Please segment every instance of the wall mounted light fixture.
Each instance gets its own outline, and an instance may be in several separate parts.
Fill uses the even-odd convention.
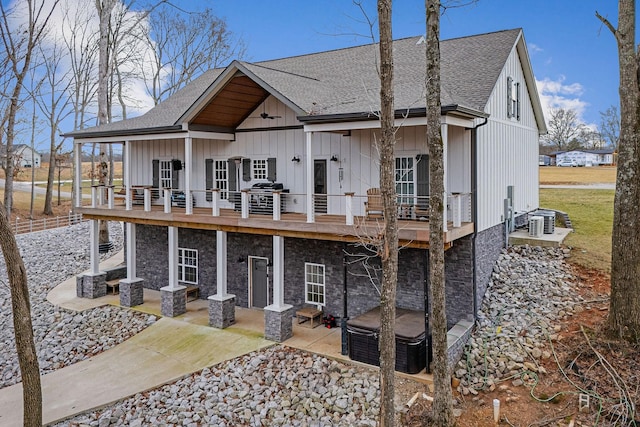
[[[334,162],[338,162],[339,160],[338,156],[334,154],[330,159],[330,161]]]
[[[297,162],[299,163],[301,161],[299,156],[298,155],[294,155],[294,157],[290,160],[293,162]]]

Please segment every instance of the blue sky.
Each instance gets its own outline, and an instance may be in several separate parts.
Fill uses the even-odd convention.
[[[441,20],[441,38],[443,39],[514,28],[523,28],[535,76],[540,83],[544,104],[551,106],[575,109],[586,123],[599,124],[600,112],[618,103],[618,70],[617,49],[613,35],[595,16],[596,10],[615,25],[617,21],[617,2],[613,0],[479,0],[473,5],[447,9]],[[229,29],[243,38],[247,45],[247,59],[255,61],[316,52],[367,43],[368,27],[360,10],[349,0],[296,1],[292,0],[257,1],[250,0],[238,1],[225,0],[221,1],[182,2],[182,6],[197,8],[198,4],[211,6],[217,14],[226,19]],[[393,38],[409,37],[425,33],[424,0],[395,0],[393,7]],[[375,19],[375,0],[363,0],[368,15]]]
[[[449,3],[473,3],[466,6],[448,8],[441,19],[441,38],[445,39],[514,28],[523,28],[534,72],[545,111],[550,107],[574,109],[583,122],[594,128],[600,123],[600,112],[618,103],[618,69],[617,48],[613,35],[595,16],[595,10],[617,25],[617,2],[613,0],[477,0],[442,0]],[[256,61],[279,58],[353,46],[371,42],[371,31],[361,10],[350,0],[173,0],[172,3],[186,10],[196,12],[205,7],[211,7],[217,15],[226,20],[229,29],[245,42],[247,49],[245,60]],[[425,34],[424,0],[393,0],[393,33],[395,39]],[[361,0],[368,16],[375,21],[376,0]],[[152,104],[141,101],[141,109],[132,108],[131,115],[143,113]],[[87,0],[66,0],[83,6]],[[23,0],[0,0],[5,4]],[[377,38],[377,21],[372,30]],[[135,5],[142,5],[145,0],[136,0]]]

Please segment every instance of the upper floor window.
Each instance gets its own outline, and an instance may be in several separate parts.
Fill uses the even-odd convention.
[[[514,82],[513,77],[507,77],[507,118],[515,118],[520,121],[520,112],[521,108],[520,103],[520,82]]]
[[[268,175],[267,172],[268,171],[267,166],[267,159],[254,159],[252,162],[252,171],[253,179],[260,180],[266,180]]]
[[[172,160],[160,160],[159,166],[160,178],[160,188],[172,188],[172,182],[173,184],[172,175]]]

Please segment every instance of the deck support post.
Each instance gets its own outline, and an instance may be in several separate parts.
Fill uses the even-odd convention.
[[[293,327],[292,323],[293,313],[293,306],[284,303],[284,237],[280,236],[273,236],[273,304],[269,305],[264,308],[265,322],[265,338],[273,341],[280,342],[287,340],[293,336]]]
[[[227,294],[227,231],[216,231],[216,252],[217,294],[208,297],[209,303],[209,324],[214,327],[222,329],[227,327],[235,323],[235,295]]]
[[[144,279],[136,277],[136,223],[126,223],[126,255],[127,277],[119,282],[120,305],[126,307],[131,307],[143,304],[143,289]]]
[[[178,284],[178,227],[168,226],[168,249],[169,255],[168,259],[169,275],[169,285],[160,289],[161,293],[161,312],[163,316],[172,317],[178,316],[186,312],[186,287]]]
[[[92,299],[101,297],[106,295],[106,273],[100,271],[99,268],[99,224],[98,220],[90,220],[90,269],[89,273],[77,276],[76,283],[76,292],[77,296]]]

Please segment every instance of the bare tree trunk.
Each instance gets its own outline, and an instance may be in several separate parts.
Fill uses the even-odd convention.
[[[55,177],[55,171],[57,155],[57,148],[55,142],[55,133],[56,127],[50,127],[50,156],[48,172],[47,183],[43,213],[46,215],[52,215],[53,213],[52,207],[53,189],[53,184]]]
[[[31,427],[42,427],[42,399],[39,366],[34,341],[26,270],[8,220],[8,213],[0,202],[0,245],[2,249],[6,265],[12,299],[12,305],[15,339],[23,386],[23,425]]]
[[[115,5],[115,0],[96,0],[96,6],[99,16],[99,31],[100,35],[99,44],[99,61],[98,84],[98,125],[108,124],[109,120],[108,89],[110,52],[109,45],[109,30],[111,15]],[[100,144],[100,184],[105,186],[108,185],[108,164],[105,158],[108,149],[107,144]],[[108,225],[107,221],[99,221],[99,243],[104,244],[109,243],[109,238]]]
[[[620,75],[620,115],[621,119],[617,173],[612,236],[611,290],[609,313],[606,325],[607,332],[611,337],[636,343],[640,342],[640,180],[640,86],[638,78],[640,55],[636,52],[635,37],[635,0],[619,0],[618,25],[616,30],[607,20],[596,12],[596,16],[614,33],[618,47]]]
[[[379,343],[380,349],[380,378],[381,402],[380,425],[384,427],[395,427],[395,409],[394,405],[395,385],[395,361],[396,350],[395,341],[396,293],[398,262],[398,237],[395,180],[395,170],[394,147],[395,143],[393,79],[392,30],[391,26],[392,0],[377,0],[380,41],[380,110],[381,136],[378,146],[380,157],[380,184],[384,216],[384,236],[380,250],[380,256],[382,265],[381,308],[381,322]]]
[[[431,316],[430,320],[433,348],[433,377],[434,383],[433,424],[439,427],[446,427],[454,425],[452,406],[452,394],[447,355],[447,322],[446,313],[443,227],[445,203],[443,148],[441,129],[440,74],[440,51],[439,47],[440,27],[440,0],[426,0],[426,24],[427,28],[426,51],[427,142],[429,149],[430,207],[429,272],[429,286],[431,306]]]

